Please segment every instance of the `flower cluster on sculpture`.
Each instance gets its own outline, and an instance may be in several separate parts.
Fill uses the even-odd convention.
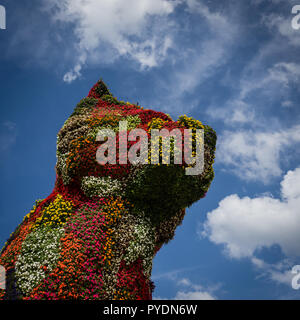
[[[133,299],[151,299],[154,286],[151,280],[152,260],[156,253],[162,246],[173,238],[176,227],[181,224],[185,214],[185,208],[206,195],[214,176],[213,167],[216,139],[216,135],[213,129],[197,120],[182,115],[174,122],[168,114],[143,108],[138,105],[118,100],[111,94],[101,79],[91,90],[88,96],[80,101],[59,132],[57,139],[57,177],[53,191],[46,199],[37,201],[33,208],[11,235],[0,254],[0,264],[6,268],[6,290],[0,290],[0,299]],[[119,130],[119,121],[127,121],[127,136],[132,129],[144,129],[150,139],[152,129],[196,129],[204,129],[204,168],[201,174],[194,176],[185,174],[186,163],[178,164],[162,164],[160,155],[158,164],[143,164],[121,163],[100,165],[96,159],[97,150],[102,142],[97,140],[97,133],[102,129],[111,129],[116,135],[116,149],[120,149]],[[128,150],[135,142],[128,141]],[[196,139],[193,133],[192,140]]]

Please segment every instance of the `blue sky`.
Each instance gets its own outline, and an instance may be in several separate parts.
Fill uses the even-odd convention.
[[[163,248],[154,259],[153,278],[156,284],[155,297],[165,299],[300,299],[300,291],[291,287],[292,267],[300,263],[300,120],[299,104],[300,98],[300,31],[292,28],[292,7],[300,1],[277,0],[221,1],[179,0],[129,0],[125,1],[91,0],[44,0],[12,1],[0,0],[0,4],[6,7],[7,30],[0,30],[0,91],[1,95],[0,142],[1,201],[0,206],[0,245],[2,246],[13,230],[31,208],[35,200],[45,198],[53,189],[55,178],[55,166],[56,134],[79,100],[87,95],[91,86],[102,76],[116,97],[169,113],[175,119],[181,114],[192,116],[212,126],[218,134],[218,140],[214,180],[207,196],[188,209],[184,222],[177,230],[175,239]]]

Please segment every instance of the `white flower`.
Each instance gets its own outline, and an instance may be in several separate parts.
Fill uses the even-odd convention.
[[[45,271],[40,267],[47,266],[48,271],[51,271],[55,266],[59,256],[60,248],[60,240],[64,233],[64,228],[58,228],[52,229],[43,226],[37,229],[28,235],[23,242],[20,254],[15,265],[17,284],[22,293],[27,294],[45,277]]]
[[[120,181],[116,179],[112,179],[111,177],[103,177],[99,178],[92,176],[87,176],[82,179],[81,183],[81,187],[86,196],[90,197],[97,196],[101,196],[106,197],[110,196],[117,195],[121,196],[123,187],[121,182]]]

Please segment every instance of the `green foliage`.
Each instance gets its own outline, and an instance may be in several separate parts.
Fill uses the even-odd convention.
[[[127,186],[126,195],[129,201],[133,203],[138,209],[147,213],[152,221],[156,226],[160,222],[173,216],[181,209],[188,207],[193,203],[205,196],[214,177],[213,165],[216,142],[216,133],[210,126],[204,126],[205,144],[204,146],[205,150],[205,164],[204,169],[201,175],[186,175],[185,169],[177,165],[145,165],[138,169],[131,178]]]
[[[118,132],[119,130],[119,122],[122,121],[127,121],[127,130],[129,131],[136,128],[141,123],[141,119],[138,115],[134,116],[130,115],[126,117],[122,117],[121,115],[112,114],[108,114],[103,117],[99,119],[93,119],[90,122],[91,131],[89,132],[88,136],[93,138],[94,139],[95,139],[100,129],[110,129],[114,131],[114,132]]]
[[[104,96],[105,95],[110,95],[110,92],[106,85],[103,81],[102,79],[100,80],[99,80],[94,88],[95,93],[100,97]]]
[[[103,100],[111,104],[118,105],[124,105],[127,103],[121,100],[118,100],[118,99],[109,94],[105,94],[107,95],[104,95],[100,98]]]
[[[179,117],[177,121],[182,127],[188,128],[199,129],[203,129],[204,126],[203,125],[201,121],[191,118],[193,117],[188,117],[185,115],[183,115]]]
[[[71,116],[80,115],[90,112],[97,104],[98,100],[94,98],[89,97],[85,97],[87,98],[82,99],[77,105],[74,110]]]
[[[126,194],[129,200],[139,209],[147,213],[154,224],[157,224],[178,212],[178,210],[182,209],[190,205],[204,196],[213,177],[213,175],[209,171],[203,179],[198,176],[185,175],[185,168],[174,165],[165,166],[165,165],[156,166],[152,165],[144,165],[134,176],[127,187]]]
[[[214,156],[214,151],[216,150],[217,136],[215,130],[213,130],[210,126],[206,125],[204,125],[204,133],[205,145],[206,143],[209,147],[212,155]]]

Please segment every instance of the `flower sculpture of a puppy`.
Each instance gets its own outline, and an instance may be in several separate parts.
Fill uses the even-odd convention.
[[[57,177],[53,191],[46,199],[38,201],[10,237],[0,254],[0,264],[6,269],[6,289],[0,289],[0,299],[107,299],[122,300],[151,299],[154,286],[151,280],[152,261],[156,253],[163,245],[173,238],[176,227],[181,224],[185,214],[185,208],[206,195],[214,175],[213,167],[216,139],[216,135],[213,129],[196,120],[183,115],[175,122],[166,114],[121,101],[113,97],[101,79],[91,90],[88,96],[80,101],[59,132],[57,142],[57,162],[56,167]],[[186,129],[191,129],[193,141],[196,129],[201,129],[204,137],[203,152],[203,169],[199,175],[186,175],[186,170],[190,163],[175,164],[174,157],[170,164],[162,163],[160,154],[158,163],[128,163],[121,164],[116,153],[117,161],[113,163],[100,164],[96,156],[99,149],[107,140],[99,141],[98,132],[103,128],[112,130],[116,136],[116,150],[121,149],[119,121],[127,121],[127,134],[137,128],[142,129],[150,136],[152,129],[172,129],[177,128],[182,132]],[[127,139],[128,149],[138,142]]]

